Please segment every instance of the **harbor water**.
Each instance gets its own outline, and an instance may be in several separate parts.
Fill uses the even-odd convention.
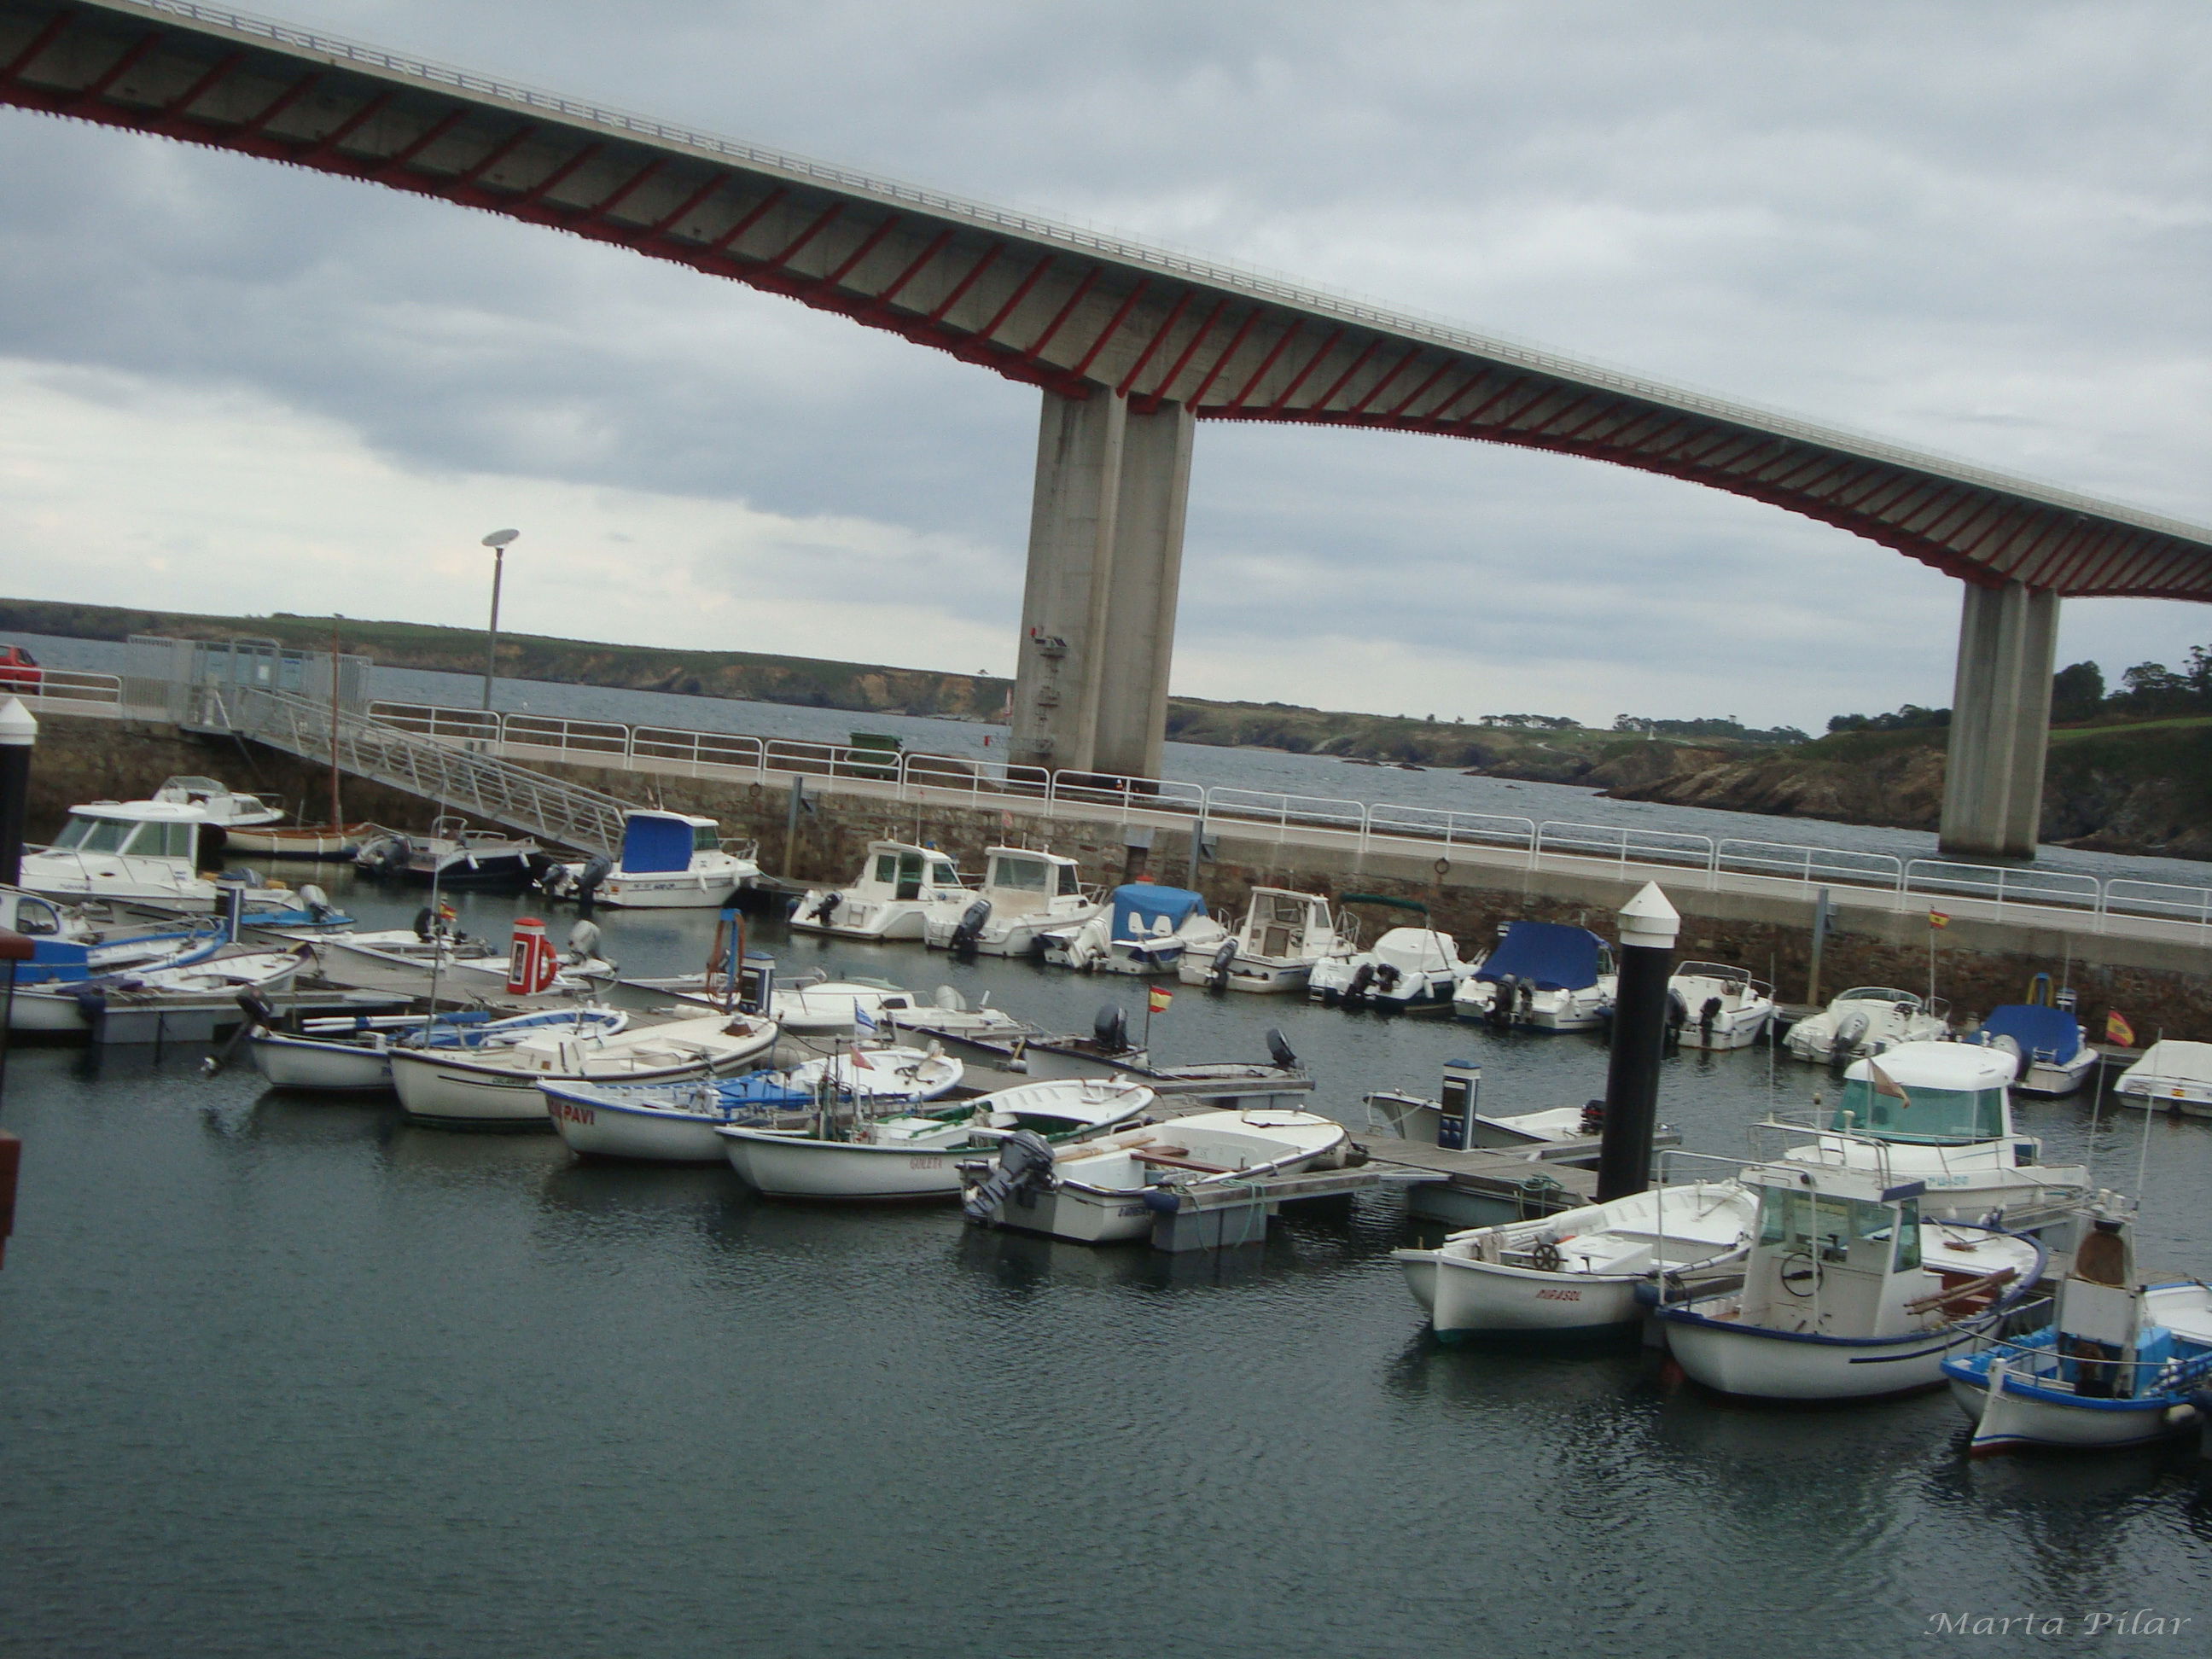
[[[272,1095],[245,1066],[205,1079],[188,1045],[164,1051],[19,1048],[9,1059],[0,1123],[24,1138],[23,1192],[0,1288],[0,1654],[33,1656],[1226,1655],[1282,1659],[1522,1651],[1759,1657],[1993,1650],[1992,1634],[1943,1620],[2042,1617],[2004,1646],[2072,1653],[2198,1651],[2212,1621],[2212,1474],[2193,1443],[2118,1456],[1966,1459],[1963,1419],[1945,1395],[1818,1412],[1744,1406],[1704,1395],[1637,1352],[1585,1357],[1438,1347],[1388,1255],[1411,1233],[1401,1204],[1373,1194],[1285,1217],[1261,1246],[1172,1257],[1138,1246],[1093,1249],[968,1227],[955,1209],[830,1208],[757,1200],[726,1170],[579,1164],[552,1135],[470,1136],[410,1127],[393,1103]],[[1442,1018],[1387,1018],[1182,989],[1152,1031],[1164,1059],[1259,1057],[1273,1024],[1317,1074],[1319,1107],[1358,1125],[1368,1088],[1432,1088],[1447,1058],[1480,1063],[1489,1110],[1535,1109],[1601,1094],[1607,1054],[1595,1039],[1498,1036]],[[2095,1111],[2087,1099],[2021,1104],[2022,1127],[2124,1190],[2148,1169],[2140,1255],[2148,1268],[2212,1268],[2212,1122]],[[980,997],[1050,1024],[1082,1030],[1109,1000],[1144,1020],[1136,982],[787,937],[771,924],[755,933],[790,972],[824,964]],[[1829,1086],[1824,1074],[1759,1051],[1669,1058],[1660,1111],[1695,1150],[1741,1153],[1748,1121]],[[602,913],[608,951],[630,973],[678,972],[705,957],[712,915]],[[422,899],[338,878],[327,884],[368,927],[405,921]],[[460,925],[499,938],[526,900],[465,895]],[[2188,1633],[2126,1634],[2096,1617],[2142,1611]]]

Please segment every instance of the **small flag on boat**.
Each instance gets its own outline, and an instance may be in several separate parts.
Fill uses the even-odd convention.
[[[1909,1096],[1904,1088],[1880,1067],[1878,1064],[1870,1060],[1869,1063],[1872,1090],[1875,1095],[1893,1098],[1899,1102],[1901,1109],[1909,1109],[1911,1103]]]
[[[1933,929],[1941,929],[1948,927],[1951,919],[1948,914],[1938,910],[1931,909],[1928,914],[1929,927]]]
[[[2136,1039],[2131,1025],[2121,1013],[2115,1010],[2108,1012],[2105,1030],[2105,1042],[2118,1047],[2131,1048],[2136,1046]]]
[[[437,915],[441,921],[450,922],[457,919],[458,912],[451,903],[441,899],[437,908]]]
[[[854,1065],[857,1069],[870,1070],[875,1069],[859,1047],[855,1045],[851,1051],[851,1055]]]
[[[856,1006],[854,1012],[854,1023],[857,1030],[871,1036],[876,1035],[879,1029],[878,1023],[866,1008]]]
[[[1148,1007],[1151,1013],[1163,1013],[1168,1011],[1173,1000],[1174,994],[1164,988],[1156,986],[1150,988]]]

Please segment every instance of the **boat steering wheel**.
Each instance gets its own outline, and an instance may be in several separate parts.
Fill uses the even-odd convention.
[[[1550,1238],[1536,1240],[1530,1251],[1530,1266],[1536,1271],[1545,1273],[1559,1273],[1563,1266],[1563,1256],[1558,1243]]]
[[[1817,1258],[1811,1250],[1798,1250],[1784,1256],[1779,1265],[1778,1277],[1783,1289],[1789,1293],[1802,1297],[1810,1297],[1817,1291],[1822,1279],[1822,1271]],[[1791,1264],[1802,1260],[1805,1265],[1802,1269],[1793,1271]],[[1797,1288],[1799,1282],[1807,1282],[1807,1288]]]

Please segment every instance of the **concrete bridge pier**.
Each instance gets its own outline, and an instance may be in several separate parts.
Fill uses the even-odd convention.
[[[1966,583],[1939,843],[1943,854],[1964,858],[2032,859],[2039,830],[2059,607],[2057,593],[2009,581],[1992,586]]]
[[[1096,386],[1085,398],[1043,392],[1020,646],[1013,698],[1011,757],[1015,763],[1054,769],[1157,778],[1160,772],[1194,427],[1188,406],[1167,402],[1148,413],[1106,386]]]

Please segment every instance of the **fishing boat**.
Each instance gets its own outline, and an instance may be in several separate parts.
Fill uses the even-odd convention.
[[[1210,956],[1229,939],[1229,930],[1211,916],[1203,896],[1189,890],[1140,882],[1117,886],[1103,910],[1078,924],[1049,928],[1042,934],[1042,950],[1047,963],[1079,970],[1147,975],[1174,973],[1187,955]]]
[[[393,1048],[391,1054],[394,1086],[410,1120],[450,1127],[550,1129],[548,1097],[538,1086],[545,1082],[674,1083],[727,1074],[751,1066],[767,1055],[778,1036],[774,1022],[752,1014],[719,1012],[578,1036],[534,1035],[494,1052],[474,1053]]]
[[[362,846],[372,839],[395,833],[368,821],[346,824],[269,825],[225,830],[226,851],[257,858],[308,861],[343,861],[353,859]]]
[[[1812,1063],[1830,1064],[1885,1052],[1903,1043],[1936,1040],[1948,1034],[1948,1010],[1944,1002],[1893,988],[1861,987],[1842,992],[1822,1012],[1796,1022],[1785,1035],[1785,1046],[1792,1055]]]
[[[99,927],[77,907],[63,905],[18,888],[0,886],[0,927],[25,936],[33,945],[30,957],[13,964],[17,988],[65,988],[122,971],[185,965],[214,956],[228,941],[222,927],[204,924],[185,928],[118,929]]]
[[[204,911],[215,908],[218,889],[198,873],[199,840],[205,817],[202,808],[185,802],[93,803],[71,807],[63,827],[50,846],[23,854],[20,884],[35,892],[73,901],[95,899],[157,902],[181,910]]]
[[[625,812],[622,843],[617,857],[548,864],[539,884],[549,896],[630,908],[706,908],[724,907],[760,876],[755,842],[726,840],[715,818],[665,811],[634,809]]]
[[[864,1113],[884,1103],[909,1103],[941,1098],[961,1086],[965,1063],[935,1047],[915,1048],[896,1045],[861,1047],[856,1044],[794,1066],[784,1074],[790,1085],[815,1096],[853,1101]]]
[[[1682,1047],[1724,1051],[1752,1046],[1764,1035],[1774,1016],[1776,1006],[1771,986],[1752,977],[1747,969],[1728,964],[1694,961],[1678,965],[1668,981],[1668,1030]]]
[[[921,939],[932,915],[959,917],[975,894],[962,882],[952,860],[934,848],[888,841],[870,842],[860,872],[853,883],[844,888],[809,890],[795,904],[788,922],[793,931],[870,941]]]
[[[1438,1340],[1448,1344],[1503,1338],[1633,1336],[1643,1317],[1637,1289],[1665,1278],[1677,1281],[1718,1273],[1747,1256],[1758,1208],[1756,1194],[1734,1181],[1663,1187],[1534,1219],[1455,1232],[1435,1249],[1401,1249],[1392,1252]]]
[[[2045,1164],[2039,1139],[2015,1132],[2009,1090],[2015,1061],[2007,1051],[1962,1043],[1923,1042],[1906,1044],[1848,1066],[1836,1106],[1805,1113],[1774,1113],[1752,1130],[1763,1155],[1800,1164],[1879,1170],[1892,1182],[1915,1181],[1925,1188],[1917,1206],[1923,1218],[1990,1219],[2027,1231],[2066,1218],[2093,1194],[2087,1166]]]
[[[258,796],[236,793],[218,780],[196,775],[177,775],[166,780],[149,799],[156,802],[197,806],[200,811],[201,821],[225,831],[280,823],[287,813],[281,805],[270,805]]]
[[[442,817],[435,820],[428,836],[391,831],[360,847],[355,864],[368,874],[433,884],[444,889],[518,890],[530,884],[544,850],[533,841],[495,830],[471,828],[459,817]]]
[[[416,1015],[308,1018],[293,1031],[278,1028],[265,1014],[252,1025],[244,1041],[257,1069],[273,1088],[317,1092],[389,1092],[393,1087],[390,1054],[400,1048],[477,1052],[507,1046],[528,1036],[578,1036],[619,1032],[629,1017],[619,1010],[582,1007],[540,1010],[502,1018],[483,1009],[441,1013],[431,1018]]]
[[[91,1032],[101,1020],[122,1012],[156,1013],[170,1009],[202,1011],[212,1005],[228,1024],[238,1023],[234,999],[241,990],[267,994],[289,984],[311,958],[302,949],[285,951],[231,951],[170,966],[122,970],[78,981],[16,989],[10,1011],[11,1030],[70,1035]]]
[[[1370,948],[1353,955],[1329,957],[1314,965],[1308,986],[1309,997],[1327,1006],[1398,1011],[1425,1004],[1450,1006],[1460,981],[1474,970],[1474,965],[1461,960],[1454,936],[1425,925],[1394,927],[1382,933]],[[1339,900],[1340,910],[1361,903],[1413,911],[1427,916],[1426,907],[1416,902],[1370,895],[1346,895]]]
[[[2115,1097],[2121,1103],[2149,1110],[2161,1109],[2186,1115],[2212,1116],[2212,1043],[2166,1039],[2154,1042],[2113,1085]]]
[[[459,986],[483,988],[486,981],[508,980],[514,963],[512,939],[505,948],[452,928],[435,913],[426,908],[411,927],[342,933],[317,938],[275,929],[280,935],[298,937],[314,944],[323,975],[337,982],[356,982],[364,967],[410,969],[422,975],[451,975]],[[553,975],[543,985],[532,985],[531,990],[588,991],[616,976],[617,965],[597,953],[601,936],[597,926],[586,920],[570,927],[568,951],[556,954]],[[543,924],[532,918],[517,918],[517,929],[537,928],[541,938]],[[373,971],[369,981],[380,982]]]
[[[1241,927],[1206,957],[1185,951],[1176,966],[1181,981],[1217,991],[1232,990],[1266,994],[1292,993],[1305,989],[1315,965],[1331,957],[1351,956],[1355,940],[1337,930],[1327,898],[1273,886],[1253,888]]]
[[[2097,1050],[2087,1043],[2082,1028],[2070,1010],[2045,1005],[2015,1004],[1994,1007],[1968,1041],[2003,1050],[2014,1056],[2019,1067],[2013,1086],[2021,1092],[2044,1097],[2062,1097],[2077,1091],[2100,1059]]]
[[[1444,1063],[1440,1097],[1431,1098],[1398,1090],[1374,1091],[1363,1098],[1370,1127],[1395,1137],[1453,1150],[1488,1149],[1519,1152],[1533,1162],[1592,1163],[1597,1156],[1605,1121],[1605,1102],[1594,1098],[1583,1104],[1502,1115],[1480,1111],[1481,1068],[1469,1060],[1455,1060]],[[1654,1147],[1679,1146],[1680,1133],[1664,1123],[1654,1126]]]
[[[1081,884],[1079,863],[1074,859],[1034,849],[995,846],[987,848],[985,878],[975,896],[957,916],[938,908],[925,919],[924,939],[931,948],[949,950],[957,956],[1026,957],[1041,953],[1046,932],[1079,927],[1105,911],[1101,901]]]
[[[963,1169],[964,1210],[971,1221],[1082,1243],[1104,1243],[1149,1237],[1157,1215],[1178,1208],[1182,1194],[1341,1162],[1349,1138],[1344,1127],[1330,1119],[1296,1109],[1261,1109],[1205,1111],[1066,1146],[1048,1146],[1034,1137],[1010,1136],[993,1162],[972,1161]]]
[[[1508,923],[1497,947],[1459,986],[1453,1000],[1454,1014],[1498,1027],[1556,1033],[1595,1029],[1611,1017],[1617,980],[1609,944],[1589,929],[1571,925],[1520,920]]]
[[[2199,1279],[2165,1281],[2137,1287],[2123,1221],[2100,1216],[2056,1291],[2049,1325],[2020,1336],[1992,1335],[1975,1352],[1947,1358],[1942,1365],[1955,1401],[1974,1425],[1969,1449],[1975,1455],[2025,1448],[2112,1449],[2145,1444],[2197,1430],[2212,1411],[2212,1288]]]
[[[1674,1358],[1690,1378],[1722,1394],[1771,1400],[1831,1401],[1881,1398],[1942,1386],[1942,1361],[1996,1328],[2038,1285],[2047,1257],[2037,1240],[1974,1224],[1925,1220],[1919,1213],[1920,1182],[1891,1182],[1881,1170],[1791,1164],[1752,1165],[1740,1178],[1757,1193],[1759,1224],[1740,1289],[1661,1304],[1656,1310]]]
[[[731,1125],[717,1130],[732,1167],[752,1188],[772,1197],[867,1201],[949,1200],[961,1195],[963,1159],[994,1152],[1008,1138],[1021,1133],[1045,1147],[1083,1141],[1139,1119],[1154,1102],[1152,1091],[1133,1082],[1095,1079],[1025,1084],[933,1111],[829,1117],[807,1132]]]

